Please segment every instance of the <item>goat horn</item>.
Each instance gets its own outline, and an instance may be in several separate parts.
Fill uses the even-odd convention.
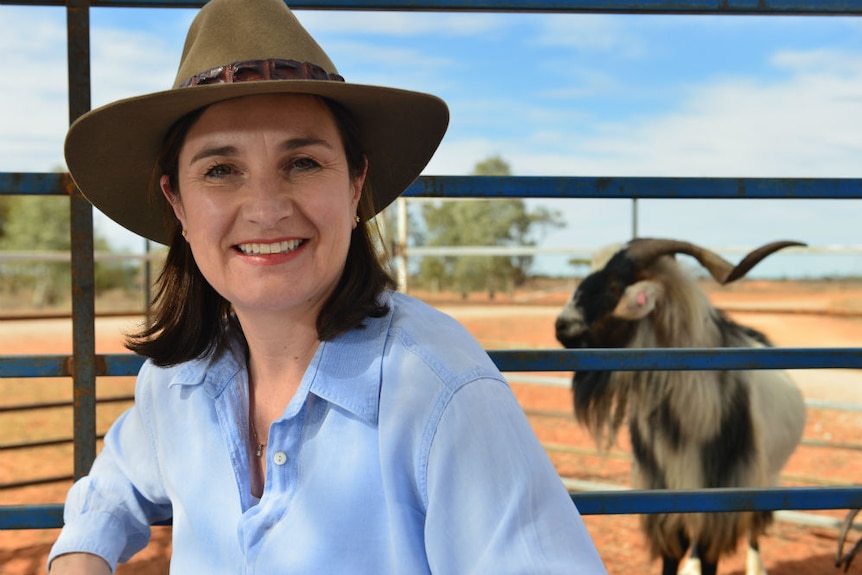
[[[714,252],[691,243],[682,241],[662,239],[634,239],[628,245],[626,249],[627,256],[640,266],[647,266],[660,256],[681,253],[694,257],[703,267],[707,269],[715,280],[723,285],[734,281],[742,277],[764,258],[778,250],[791,246],[804,246],[805,244],[793,241],[778,241],[763,246],[749,253],[740,263],[735,266]]]
[[[786,247],[798,246],[805,248],[806,244],[794,241],[777,241],[765,245],[751,252],[738,264],[733,269],[723,281],[719,280],[723,285],[734,281],[742,277],[758,263],[765,258],[775,252]]]

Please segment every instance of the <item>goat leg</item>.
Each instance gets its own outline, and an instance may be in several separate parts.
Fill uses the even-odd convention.
[[[843,563],[844,568],[844,572],[847,572],[851,563],[856,554],[862,546],[862,539],[858,540],[851,550],[847,554],[842,555],[843,549],[849,530],[852,528],[853,522],[860,509],[854,509],[849,511],[843,522],[839,536],[836,554],[835,566],[840,568]]]

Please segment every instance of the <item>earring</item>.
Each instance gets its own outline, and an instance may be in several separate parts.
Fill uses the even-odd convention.
[[[187,239],[187,230],[184,228],[181,233],[183,237],[183,238]]]
[[[360,222],[360,218],[357,214],[354,219],[357,224]]]

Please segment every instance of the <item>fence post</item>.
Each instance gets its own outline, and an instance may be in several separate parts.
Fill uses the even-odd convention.
[[[396,201],[397,209],[397,234],[395,254],[397,259],[398,287],[400,291],[407,293],[408,289],[408,264],[407,247],[408,225],[407,200],[400,196]]]
[[[73,385],[74,474],[76,479],[88,473],[96,454],[95,352],[94,253],[92,207],[73,183],[68,180],[67,189],[70,196],[73,357],[72,369]],[[67,26],[70,123],[90,109],[90,45],[89,4],[87,0],[69,0],[67,6]]]

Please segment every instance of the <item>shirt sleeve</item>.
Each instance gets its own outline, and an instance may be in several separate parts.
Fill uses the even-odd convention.
[[[103,449],[97,457],[88,475],[77,481],[68,493],[64,509],[64,526],[49,555],[48,564],[59,555],[77,552],[84,552],[101,556],[115,572],[118,561],[125,561],[148,544],[150,536],[150,524],[171,517],[171,507],[160,481],[153,441],[145,421],[150,399],[140,392],[147,387],[148,373],[145,366],[138,378],[136,393],[136,404],[119,417],[106,435]]]
[[[510,389],[504,382],[492,379],[481,379],[460,387],[441,415],[428,459],[427,480],[426,548],[432,572],[436,574],[568,574],[602,575],[606,571],[580,515]]]

